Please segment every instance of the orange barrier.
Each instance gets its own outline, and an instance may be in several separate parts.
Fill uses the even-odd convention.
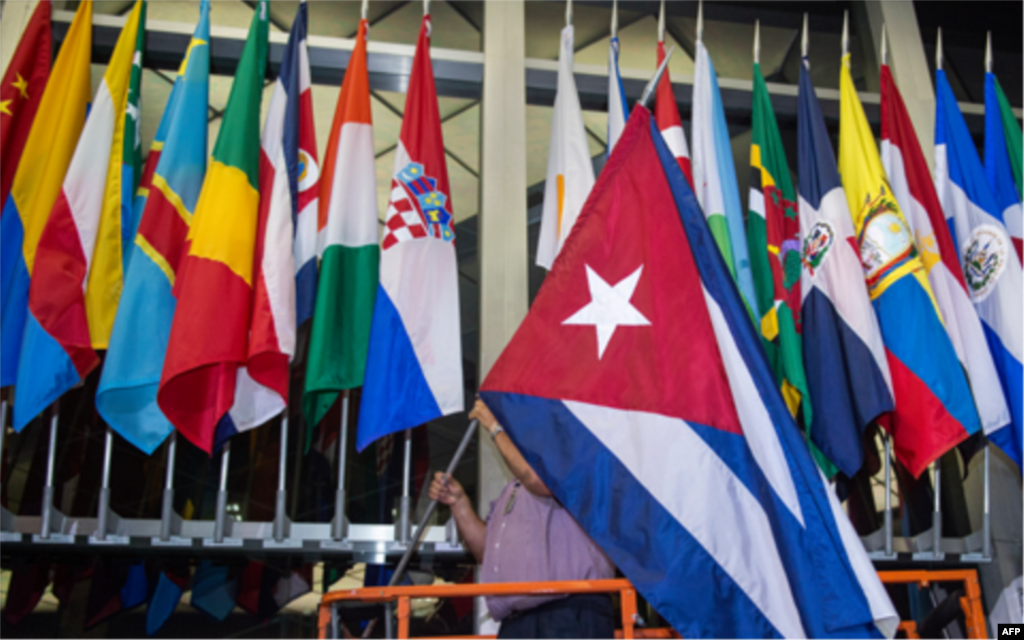
[[[620,595],[622,623],[622,637],[628,639],[639,637],[670,637],[666,635],[638,635],[634,629],[637,617],[636,592],[632,584],[624,579],[606,580],[504,583],[382,587],[373,587],[324,593],[319,610],[319,638],[326,638],[331,620],[331,604],[344,601],[379,602],[397,601],[397,638],[408,639],[411,598],[449,598],[487,596],[587,594],[616,593]]]
[[[964,613],[968,638],[987,638],[988,634],[984,611],[982,604],[980,584],[975,569],[960,569],[956,570],[922,570],[878,571],[879,577],[884,584],[916,584],[922,588],[926,588],[933,582],[963,582],[965,595],[959,600]],[[908,638],[917,637],[916,623],[913,628],[900,626],[905,630]]]
[[[637,620],[636,590],[631,583],[624,579],[607,580],[435,585],[419,586],[373,587],[328,592],[324,594],[319,607],[318,618],[319,638],[327,638],[331,622],[332,604],[352,601],[378,603],[397,601],[397,638],[408,639],[412,598],[451,598],[484,596],[592,594],[599,593],[619,593],[623,628],[615,633],[617,638],[680,638],[674,630],[663,628],[641,629],[634,628]],[[895,571],[880,571],[878,575],[884,584],[917,584],[923,589],[933,582],[964,582],[965,596],[961,598],[969,638],[987,638],[986,624],[977,572],[973,569],[931,571],[921,570]],[[918,638],[917,625],[912,621],[903,621],[898,627],[909,638]],[[464,638],[492,638],[495,636],[460,636]]]

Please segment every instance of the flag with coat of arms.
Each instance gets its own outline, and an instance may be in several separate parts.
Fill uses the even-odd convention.
[[[394,170],[381,247],[380,282],[375,301],[357,432],[357,448],[361,451],[378,438],[464,409],[458,279],[455,246],[455,229],[434,78],[429,56],[431,17],[425,14],[419,34],[399,141],[395,154]]]

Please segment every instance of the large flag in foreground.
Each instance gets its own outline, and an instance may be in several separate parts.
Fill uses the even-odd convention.
[[[96,397],[96,407],[105,421],[122,436],[145,453],[151,454],[172,431],[173,427],[157,405],[157,393],[176,304],[173,289],[185,247],[186,238],[202,185],[208,152],[206,127],[196,127],[195,123],[205,118],[208,110],[209,48],[209,0],[202,0],[199,20],[179,70],[146,164],[154,170],[142,180],[148,186],[125,280],[125,284]]]
[[[1024,248],[1022,244],[1024,232],[1024,211],[1021,204],[1021,170],[1022,136],[1021,129],[995,75],[987,71],[985,81],[985,169],[990,188],[1002,213],[1002,218],[1020,261],[1024,262]]]
[[[127,18],[99,87],[64,181],[37,246],[35,267],[29,292],[29,307],[17,376],[17,401],[14,412],[14,427],[19,430],[65,392],[81,381],[100,361],[95,349],[107,349],[123,284],[125,212],[130,225],[133,185],[125,190],[124,179],[125,150],[132,149],[134,127],[129,123],[138,116],[129,112],[132,79],[139,80],[133,69],[140,68],[145,32],[145,2],[138,0]]]
[[[791,413],[795,416],[802,405],[804,424],[809,432],[813,417],[804,370],[799,320],[801,264],[800,259],[800,228],[796,199],[781,138],[759,63],[754,63],[754,78],[749,209],[747,225],[748,243],[760,317],[759,330],[768,360]]]
[[[744,223],[729,136],[715,70],[702,40],[697,39],[693,97],[693,185],[699,202],[708,220],[709,226],[725,261],[739,288],[753,320],[760,318],[749,258]]]
[[[811,440],[847,477],[852,477],[864,462],[863,434],[870,423],[880,415],[893,409],[892,381],[878,322],[866,289],[850,213],[822,114],[805,60],[800,68],[798,110],[798,176],[802,271],[801,282],[804,361],[811,404],[822,409],[814,412],[811,427]]]
[[[39,241],[61,187],[85,122],[91,88],[90,67],[91,57],[92,3],[88,0],[79,6],[59,52],[25,145],[0,222],[0,373],[0,387],[15,384],[27,315],[29,288]]]
[[[594,174],[577,91],[573,73],[574,27],[568,24],[561,32],[557,91],[554,105],[541,225],[536,258],[537,265],[550,269],[573,227],[594,183]]]
[[[363,384],[375,296],[378,288],[380,258],[372,118],[366,48],[369,24],[362,19],[341,88],[325,157],[323,178],[320,184],[319,215],[323,244],[316,304],[311,331],[303,403],[308,439],[341,390],[359,387]]]
[[[390,199],[381,247],[380,282],[376,296],[358,426],[357,448],[361,451],[379,437],[424,423],[435,418],[464,410],[457,263],[455,249],[455,228],[434,79],[430,59],[430,15],[423,18],[416,49],[401,132],[396,152]]]
[[[690,154],[670,79],[669,70],[667,65],[656,88],[654,116],[660,132],[691,186],[693,185],[693,177]],[[666,56],[663,38],[657,45],[657,66],[660,67]]]
[[[187,238],[187,248],[178,270],[174,290],[178,302],[172,324],[157,400],[161,410],[180,432],[201,450],[212,453],[216,425],[234,405],[239,366],[244,366],[248,356],[249,319],[254,287],[254,257],[260,200],[259,183],[261,157],[259,118],[268,47],[269,11],[266,0],[261,0],[255,10]]]
[[[37,4],[4,74],[0,90],[0,208],[7,201],[21,155],[27,141],[49,77],[51,62],[51,3],[43,1]]]
[[[982,426],[987,433],[1010,423],[1010,414],[984,334],[983,328],[969,296],[954,243],[912,123],[888,66],[883,64],[881,72],[882,161],[894,195],[912,231],[947,333],[960,362],[967,373]]]
[[[1002,217],[1003,212],[988,185],[981,162],[944,72],[940,68],[936,78],[937,96],[935,166],[936,189],[957,245],[968,291],[983,325],[986,337],[1010,409],[1012,424],[994,431],[986,430],[988,438],[1003,449],[1022,469],[1022,396],[1024,389],[1022,366],[1024,359],[1024,330],[1022,326],[1024,283],[1020,262],[1014,259],[1014,251]]]
[[[868,290],[878,317],[892,375],[895,409],[888,427],[892,433],[896,455],[915,477],[920,475],[930,463],[980,429],[980,421],[967,380],[944,326],[930,286],[922,259],[884,171],[874,138],[853,84],[847,53],[841,65],[840,132],[839,169],[854,222]]]
[[[564,254],[548,277],[523,323],[481,387],[481,394],[551,491],[656,609],[685,637],[863,637],[894,634],[898,618],[858,538],[813,462],[771,375],[744,305],[691,189],[646,109],[637,106]]]

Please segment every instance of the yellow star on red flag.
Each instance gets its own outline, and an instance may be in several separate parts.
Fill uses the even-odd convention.
[[[0,113],[8,115],[13,115],[10,110],[10,106],[11,100],[0,100]]]
[[[12,84],[21,94],[24,99],[28,99],[27,86],[28,88],[28,81],[24,80],[20,74],[16,74],[17,78]]]

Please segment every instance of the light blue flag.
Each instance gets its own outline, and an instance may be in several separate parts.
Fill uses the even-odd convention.
[[[172,292],[189,225],[205,175],[207,152],[207,127],[195,125],[207,121],[209,66],[209,0],[203,0],[200,9],[200,19],[178,74],[152,147],[147,167],[156,165],[151,178],[144,181],[145,208],[140,217],[124,286],[96,399],[97,409],[106,422],[122,436],[147,454],[151,454],[172,431],[173,427],[157,406],[156,398],[176,302]]]
[[[1005,209],[990,187],[980,159],[944,71],[939,69],[936,74],[937,107],[935,141],[935,174],[936,188],[956,245],[969,293],[977,311],[1011,412],[1012,423],[1002,428],[986,428],[986,436],[1001,448],[1020,466],[1022,461],[1022,423],[1024,387],[1024,328],[1020,322],[1024,311],[1024,276],[1003,217]]]

